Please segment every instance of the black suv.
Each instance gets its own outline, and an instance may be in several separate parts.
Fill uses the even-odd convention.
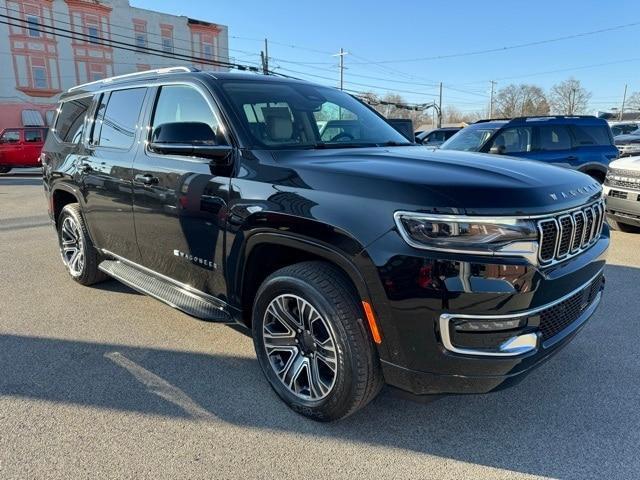
[[[609,230],[605,223],[600,184],[585,174],[538,163],[482,154],[432,150],[410,143],[373,110],[351,96],[337,90],[300,81],[255,75],[203,72],[177,67],[80,85],[62,95],[55,126],[44,147],[44,184],[64,263],[73,279],[87,286],[111,276],[196,317],[214,321],[241,323],[251,329],[258,361],[275,392],[296,411],[321,421],[346,417],[374,398],[384,382],[415,394],[487,392],[514,381],[568,342],[594,311],[600,301]],[[323,139],[317,126],[333,120],[349,120],[356,128]]]

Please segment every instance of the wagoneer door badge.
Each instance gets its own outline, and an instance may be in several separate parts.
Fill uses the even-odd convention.
[[[192,255],[181,251],[175,248],[173,251],[174,256],[180,257],[193,263],[204,268],[215,270],[217,269],[217,264],[213,261]]]

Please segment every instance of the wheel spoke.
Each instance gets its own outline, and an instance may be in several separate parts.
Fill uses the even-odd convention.
[[[279,298],[274,302],[269,305],[268,312],[272,314],[280,323],[288,329],[295,332],[299,329],[301,325],[297,321],[287,310],[286,306],[283,299]]]
[[[317,356],[311,360],[310,365],[309,380],[309,384],[312,396],[321,397],[325,395],[328,391],[330,386],[324,383],[320,376],[320,370],[317,361]]]
[[[283,371],[281,377],[283,381],[289,388],[294,389],[294,383],[307,363],[305,357],[297,353],[293,358],[288,364]]]
[[[275,334],[264,332],[264,339],[265,347],[269,349],[276,349],[277,347],[296,346],[295,339],[296,339],[295,334]]]

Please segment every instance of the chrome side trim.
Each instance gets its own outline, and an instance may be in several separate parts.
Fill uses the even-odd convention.
[[[439,316],[439,327],[443,345],[447,350],[457,354],[491,357],[507,357],[520,355],[527,352],[518,351],[516,352],[493,352],[455,347],[451,342],[450,331],[450,322],[454,319],[470,319],[491,320],[510,319],[530,316],[552,307],[566,300],[584,289],[603,273],[604,267],[586,282],[574,290],[554,301],[539,307],[529,310],[512,314],[496,315],[484,315],[462,314],[444,313]],[[582,319],[583,315],[566,327],[565,331],[579,322],[584,323],[586,318]],[[558,341],[554,337],[545,342],[543,346],[547,347],[552,345]],[[594,300],[590,306],[595,305],[600,301],[601,295],[598,295]],[[585,312],[589,311],[592,313],[595,308],[587,308]],[[562,335],[564,330],[557,334]],[[506,342],[512,341],[512,338]]]
[[[199,290],[189,285],[177,281],[173,279],[118,255],[105,249],[101,249],[102,253],[111,257],[134,268],[138,269],[150,275],[152,275],[177,287],[184,290],[188,294],[194,297],[215,304],[221,311],[228,307],[233,308],[223,301],[213,296]]]

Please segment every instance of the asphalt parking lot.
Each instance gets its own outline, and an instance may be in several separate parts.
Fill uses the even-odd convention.
[[[39,175],[0,175],[0,478],[418,478],[637,478],[640,471],[640,356],[639,349],[640,235],[614,232],[607,275],[607,290],[601,308],[578,337],[565,349],[514,388],[485,395],[439,397],[428,403],[411,402],[386,389],[368,408],[337,424],[317,424],[292,413],[269,388],[255,359],[251,339],[237,329],[196,320],[111,280],[90,289],[76,284],[65,274],[57,249],[54,231],[49,224]]]

